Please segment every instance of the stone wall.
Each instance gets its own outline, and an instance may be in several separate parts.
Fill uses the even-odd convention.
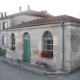
[[[64,31],[64,66],[65,70],[71,71],[70,70],[70,60],[71,48],[71,28],[70,24],[66,24],[65,22]]]
[[[80,67],[80,25],[78,23],[77,25],[79,26],[75,26],[75,23],[72,27],[71,32],[71,70],[73,70],[79,67]]]
[[[7,45],[6,51],[7,50],[6,58],[11,58],[18,57],[22,60],[24,59],[23,57],[24,53],[23,48],[24,50],[23,44],[24,46],[23,41],[23,37],[24,33],[27,33],[25,32],[29,33],[30,37],[31,49],[31,64],[36,64],[34,63],[38,60],[46,62],[49,66],[55,69],[60,69],[61,71],[62,67],[62,55],[63,57],[62,52],[62,28],[61,24],[49,24],[51,25],[47,24],[49,25],[35,26],[22,28],[10,30],[7,30],[7,37],[8,35],[7,42],[8,40]],[[74,70],[75,69],[80,66],[80,34],[79,36],[80,32],[80,27],[79,27],[80,25],[76,24],[76,25],[72,23],[65,23],[64,26],[64,37],[65,35],[64,40],[64,69],[70,71]],[[48,31],[52,33],[53,37],[53,56],[55,56],[51,59],[42,58],[40,55],[40,53],[43,49],[42,42],[42,36],[45,31]],[[15,35],[15,41],[16,41],[15,45],[16,49],[15,51],[11,51],[10,49],[11,43],[11,34],[14,33]]]
[[[49,66],[55,69],[61,69],[62,67],[62,29],[61,24],[55,24],[53,25],[49,25],[39,26],[35,27],[37,26],[23,28],[21,29],[11,30],[9,31],[8,29],[7,34],[8,35],[7,42],[8,40],[7,45],[7,49],[6,49],[7,51],[6,58],[10,58],[19,57],[22,61],[23,59],[24,52],[23,49],[23,34],[26,32],[28,32],[30,36],[31,50],[31,64],[35,64],[36,61],[39,60],[46,62]],[[55,56],[51,59],[42,58],[40,55],[40,53],[43,49],[42,42],[42,36],[45,31],[50,31],[52,33],[53,37],[53,56]],[[15,35],[15,42],[16,40],[15,44],[16,50],[14,51],[12,51],[9,49],[11,45],[11,38],[10,40],[11,36],[12,33],[16,34]]]

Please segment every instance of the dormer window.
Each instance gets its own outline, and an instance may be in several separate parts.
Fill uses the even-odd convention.
[[[7,27],[7,22],[3,22],[3,29],[4,31]]]

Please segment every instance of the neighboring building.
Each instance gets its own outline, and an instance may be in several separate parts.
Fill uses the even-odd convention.
[[[6,58],[15,59],[13,58],[18,58],[23,61],[28,62],[32,63],[30,64],[35,64],[37,60],[38,61],[42,61],[47,63],[50,67],[55,69],[58,70],[66,70],[71,71],[79,67],[80,65],[80,19],[75,18],[70,16],[64,15],[60,16],[58,16],[50,18],[39,19],[30,21],[13,27],[8,28],[7,31],[7,43],[6,54]],[[53,56],[54,57],[49,58],[45,58],[41,57],[41,51],[48,51],[52,52]],[[13,46],[15,47],[15,50],[10,50],[10,47]]]
[[[19,11],[20,12],[10,15],[7,16],[6,11],[3,15],[3,13],[0,13],[0,47],[3,49],[5,49],[6,45],[6,39],[7,37],[6,32],[6,28],[11,27],[16,25],[21,24],[25,22],[31,21],[32,20],[44,18],[51,17],[53,16],[47,13],[45,12],[47,11],[37,11],[31,10],[29,5],[28,4],[28,9],[26,11],[22,11],[22,9],[20,6]]]

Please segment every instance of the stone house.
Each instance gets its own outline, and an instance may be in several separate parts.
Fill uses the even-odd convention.
[[[49,14],[44,11],[37,11],[31,10],[29,4],[26,11],[22,11],[22,7],[19,7],[19,12],[14,14],[9,15],[8,16],[6,12],[4,13],[0,13],[0,47],[3,49],[5,49],[6,45],[6,41],[7,43],[6,38],[7,38],[6,33],[6,28],[8,28],[16,25],[21,24],[25,22],[31,21],[32,20],[44,18],[51,17],[53,16]]]
[[[30,21],[13,27],[8,28],[7,31],[7,43],[6,54],[6,58],[12,59],[13,58],[18,58],[22,61],[28,62],[35,65],[36,61],[42,61],[48,64],[49,66],[50,67],[57,70],[64,70],[71,71],[79,67],[80,67],[80,19],[73,17],[65,15],[61,15],[63,16],[58,16],[47,18],[39,19]],[[41,51],[51,51],[53,55],[53,57],[51,58],[43,58],[41,55]],[[11,50],[10,47],[13,46],[15,47],[15,50]]]

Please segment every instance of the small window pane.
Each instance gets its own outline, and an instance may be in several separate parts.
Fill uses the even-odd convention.
[[[43,47],[43,49],[47,49],[47,45],[44,44]]]
[[[47,50],[51,50],[50,46],[52,45],[47,45]]]
[[[47,44],[51,44],[51,40],[47,40]]]

